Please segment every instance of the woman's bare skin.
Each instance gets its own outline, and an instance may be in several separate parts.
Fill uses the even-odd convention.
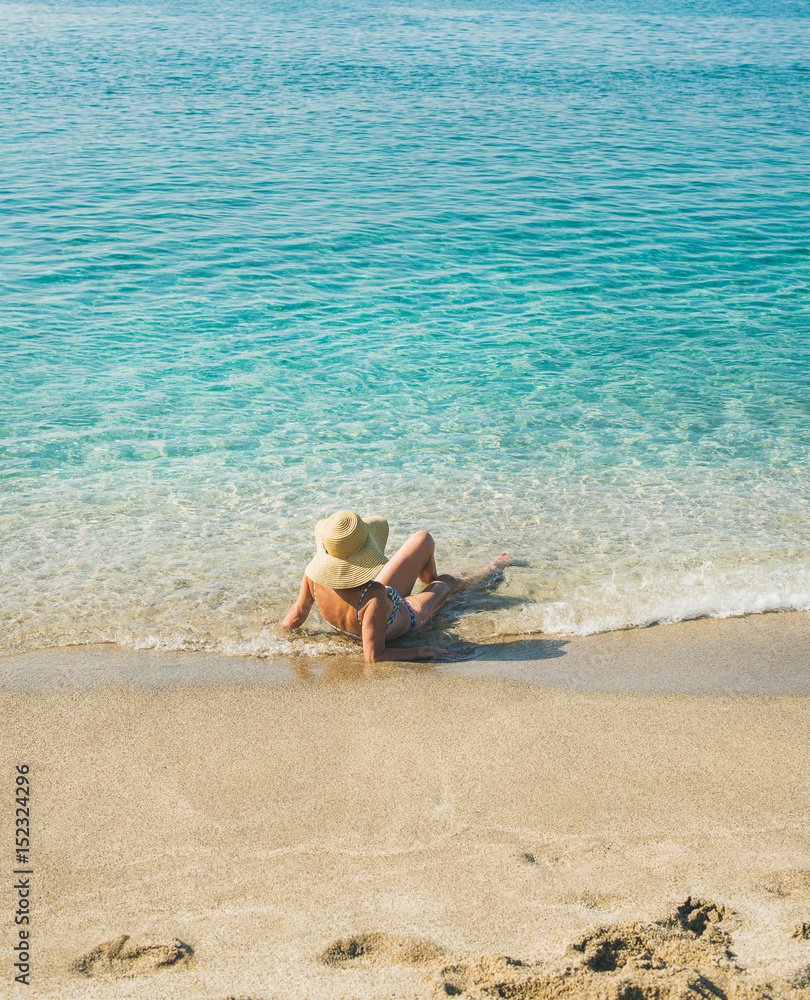
[[[427,646],[393,649],[387,647],[386,642],[404,635],[411,627],[410,613],[404,603],[400,606],[392,623],[385,629],[393,606],[385,587],[389,586],[397,590],[402,598],[407,598],[418,627],[435,613],[455,591],[465,589],[494,575],[513,562],[511,557],[504,552],[474,574],[438,574],[435,561],[435,543],[429,532],[421,531],[411,536],[386,564],[369,587],[358,614],[357,605],[367,585],[337,590],[316,584],[304,574],[297,599],[280,624],[284,629],[297,629],[303,625],[316,601],[325,619],[340,630],[357,635],[362,641],[366,663],[422,659],[458,659],[458,654],[437,647]],[[417,581],[427,584],[420,593],[410,596]]]

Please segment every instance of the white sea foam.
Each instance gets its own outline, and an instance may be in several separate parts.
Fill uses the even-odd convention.
[[[583,635],[708,617],[721,618],[768,612],[810,610],[810,566],[778,570],[768,570],[758,567],[721,571],[707,560],[700,569],[677,576],[663,574],[648,577],[635,585],[618,583],[614,577],[576,588],[567,599],[531,602],[497,616],[494,632],[499,635],[543,633],[550,634]]]
[[[164,635],[153,634],[118,638],[117,645],[138,650],[154,650],[162,652],[207,652],[236,657],[278,658],[303,656],[312,658],[338,655],[346,651],[335,644],[302,637],[282,638],[261,634],[243,638],[211,637],[204,639],[195,639],[182,635],[168,633]]]

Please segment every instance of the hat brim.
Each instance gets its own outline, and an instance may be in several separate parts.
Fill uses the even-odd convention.
[[[306,568],[305,574],[316,583],[334,589],[347,589],[359,586],[372,580],[387,562],[384,552],[389,532],[388,523],[384,517],[373,516],[363,519],[368,529],[367,541],[356,551],[346,558],[338,558],[327,554],[322,542],[322,534],[327,519],[320,520],[315,527],[315,536],[317,545],[316,554]]]

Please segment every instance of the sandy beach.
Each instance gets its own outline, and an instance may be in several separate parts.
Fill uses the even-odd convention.
[[[189,653],[184,681],[171,657],[160,685],[155,655],[100,649],[51,651],[3,660],[2,753],[8,778],[17,762],[29,764],[32,793],[32,976],[27,995],[58,997],[344,998],[515,997],[810,997],[810,884],[808,656],[806,614],[686,623],[567,642],[552,663],[572,662],[572,687],[523,683],[433,666],[390,666],[366,680],[353,674],[350,660],[319,678],[275,665],[273,675],[223,677],[227,664]],[[712,691],[711,675],[725,671],[743,643],[778,662],[793,647],[792,667],[776,692],[775,671],[761,673],[765,692],[747,693],[755,662],[738,662],[743,691]],[[598,677],[611,675],[623,648],[638,690],[599,690]],[[11,876],[8,872],[3,995],[22,995],[11,974]],[[66,664],[63,673],[22,690],[19,670],[48,661]],[[685,662],[701,653],[705,691],[683,690]],[[644,690],[641,666],[658,646],[657,665],[656,690]],[[11,844],[11,800],[2,814],[4,843]],[[94,947],[119,939],[105,951],[86,957]],[[88,669],[83,685],[76,680],[81,661]]]

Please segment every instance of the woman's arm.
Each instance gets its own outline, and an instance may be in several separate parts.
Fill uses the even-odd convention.
[[[308,577],[304,574],[299,592],[298,598],[283,620],[280,622],[280,626],[287,629],[297,629],[305,622],[309,614],[314,603],[314,595]]]

